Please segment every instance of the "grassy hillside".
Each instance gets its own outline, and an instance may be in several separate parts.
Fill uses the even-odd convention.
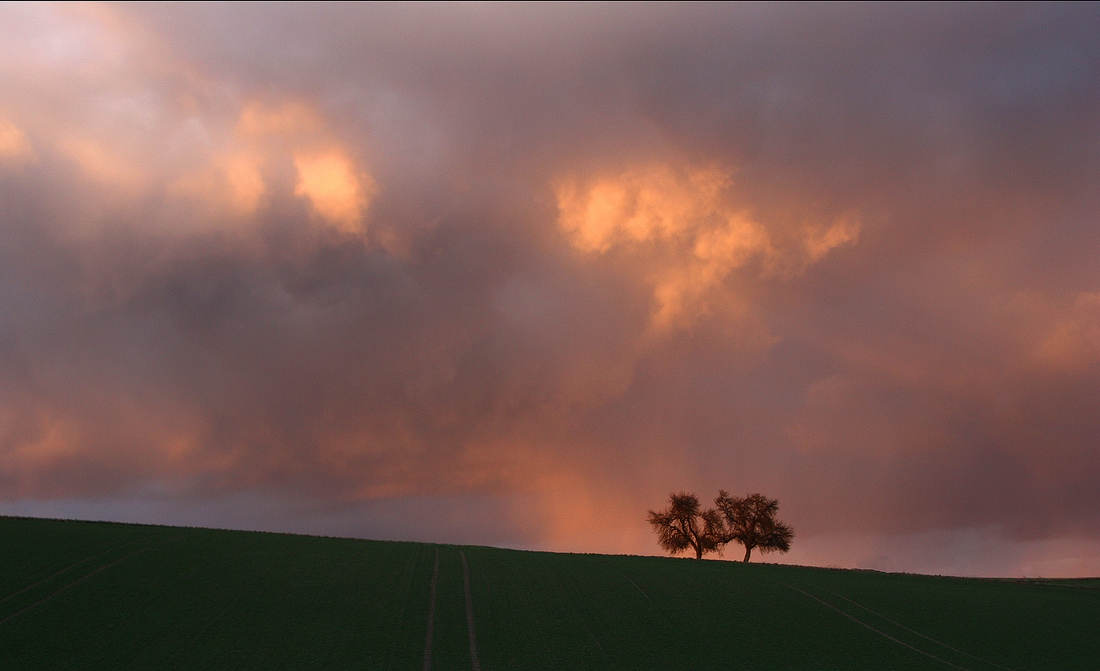
[[[0,518],[0,669],[425,669],[425,648],[432,670],[476,668],[488,671],[504,669],[972,669],[1096,669],[1100,661],[1100,584],[1096,581],[1010,581],[963,579],[661,558],[560,554],[149,526]]]

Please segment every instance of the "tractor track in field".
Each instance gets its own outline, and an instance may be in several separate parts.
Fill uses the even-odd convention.
[[[439,549],[436,547],[433,573],[430,585],[429,610],[427,624],[427,631],[425,643],[423,671],[430,671],[432,644],[433,639],[436,593],[439,569]]]
[[[480,671],[480,666],[477,651],[473,609],[468,566],[464,551],[460,550],[460,554],[463,566],[464,588],[470,652],[472,671]]]
[[[116,565],[125,560],[169,541],[180,538],[183,535],[176,535],[151,544],[143,547],[133,552],[115,560],[71,582],[40,599],[5,617],[0,620],[0,625],[2,625],[23,613],[38,605],[50,600],[73,587],[87,580],[97,574]]]
[[[629,577],[620,571],[619,570],[618,574],[626,580],[639,592],[656,608],[656,605],[647,593],[639,586]]]
[[[948,666],[965,671],[972,671],[966,667],[961,666],[920,649],[896,638],[870,625],[804,590],[785,583],[776,583],[798,592],[819,603],[865,628],[879,635],[900,645]]]
[[[1015,671],[1010,668],[971,654],[956,648],[895,621],[843,595],[823,587],[809,583],[804,583],[810,586],[828,593],[840,598],[900,628],[952,651],[980,662],[1008,671]]]
[[[125,546],[149,537],[150,536],[143,536],[112,547],[91,556],[87,557],[65,567],[54,573],[20,589],[0,599],[0,603],[3,603],[34,587],[74,568],[80,565]]]

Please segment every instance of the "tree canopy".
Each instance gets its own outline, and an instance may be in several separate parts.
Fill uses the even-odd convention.
[[[697,559],[701,558],[704,553],[718,550],[723,523],[719,513],[715,509],[702,510],[698,499],[694,494],[683,493],[670,493],[668,509],[660,511],[648,510],[648,519],[658,536],[658,544],[673,555],[689,549],[694,551]]]
[[[648,520],[657,535],[660,546],[674,555],[685,550],[694,551],[697,560],[708,552],[720,551],[731,542],[736,542],[745,547],[744,562],[748,562],[754,548],[764,553],[789,551],[794,534],[793,529],[777,519],[778,501],[757,493],[741,497],[733,497],[721,489],[715,503],[716,508],[703,509],[696,495],[683,492],[669,494],[669,508],[659,511],[648,510]]]
[[[788,552],[795,533],[791,527],[777,520],[778,503],[777,499],[770,499],[758,493],[748,495],[744,497],[730,497],[726,491],[721,489],[715,503],[723,518],[724,533],[721,539],[723,544],[735,541],[746,547],[743,562],[748,562],[753,549],[758,548],[761,553]]]

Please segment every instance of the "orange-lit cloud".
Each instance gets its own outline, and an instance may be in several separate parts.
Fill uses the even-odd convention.
[[[662,242],[689,235],[700,226],[722,224],[733,214],[725,201],[731,182],[730,176],[718,168],[695,168],[677,172],[667,165],[653,164],[625,171],[620,176],[599,178],[580,186],[575,179],[567,180],[556,189],[561,225],[579,249],[588,252],[606,253],[613,245]],[[755,245],[747,251],[755,251]]]
[[[827,225],[820,223],[803,227],[784,240],[787,231],[774,232],[754,219],[737,200],[732,175],[716,167],[676,169],[667,164],[653,163],[629,169],[613,177],[601,176],[582,184],[575,178],[563,180],[556,189],[560,226],[576,248],[588,254],[605,255],[613,251],[644,256],[653,289],[653,327],[662,331],[714,310],[716,301],[743,313],[744,301],[730,291],[714,296],[732,272],[756,260],[761,275],[791,268],[803,269],[838,247],[855,243],[859,233],[859,217],[850,213]]]
[[[228,152],[220,156],[213,157],[209,165],[198,171],[183,175],[170,184],[170,191],[183,196],[190,196],[196,199],[228,205],[228,209],[239,216],[245,216],[255,213],[268,189],[261,170],[263,166],[262,157],[246,150],[239,150],[234,153]]]
[[[21,128],[0,118],[0,162],[9,165],[20,165],[36,161],[37,156],[25,132]]]
[[[232,133],[221,146],[212,148],[200,166],[179,176],[170,185],[170,192],[220,206],[239,216],[253,215],[272,191],[265,173],[271,173],[279,162],[289,160],[294,168],[293,194],[307,201],[325,226],[347,233],[363,233],[366,210],[378,187],[371,175],[356,164],[327,129],[321,116],[305,103],[294,101],[269,106],[253,101],[243,105]]]
[[[295,154],[294,165],[298,172],[298,180],[295,187],[295,194],[309,199],[315,211],[339,229],[349,233],[361,231],[363,214],[376,187],[369,175],[357,176],[354,164],[340,152],[331,151],[318,154]]]
[[[1093,363],[1100,360],[1100,292],[1080,292],[1074,299],[1071,306],[1051,324],[1036,345],[1035,356],[1041,362],[1062,370],[1071,371],[1084,369]]]
[[[165,207],[145,225],[164,231],[193,232],[198,227],[238,225],[255,216],[267,199],[282,191],[304,197],[319,214],[316,223],[336,230],[361,233],[365,211],[377,189],[375,180],[334,133],[314,104],[291,96],[263,101],[252,99],[206,73],[180,52],[169,47],[146,24],[118,8],[97,5],[82,7],[28,7],[7,16],[7,24],[17,35],[10,41],[6,83],[11,94],[4,102],[11,118],[0,122],[0,159],[10,166],[38,161],[44,149],[54,158],[67,160],[103,197],[70,226],[78,230],[94,229],[101,218],[125,216],[150,198],[165,200]],[[298,175],[289,181],[279,176],[281,163],[295,164]],[[36,138],[42,149],[36,151],[30,138]],[[54,41],[53,51],[42,45]]]

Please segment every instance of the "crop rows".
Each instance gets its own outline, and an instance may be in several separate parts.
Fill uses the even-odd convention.
[[[0,669],[404,669],[422,671],[524,669],[970,669],[1092,669],[1100,655],[1100,592],[1095,581],[995,581],[644,557],[563,554],[166,527],[0,518]]]

